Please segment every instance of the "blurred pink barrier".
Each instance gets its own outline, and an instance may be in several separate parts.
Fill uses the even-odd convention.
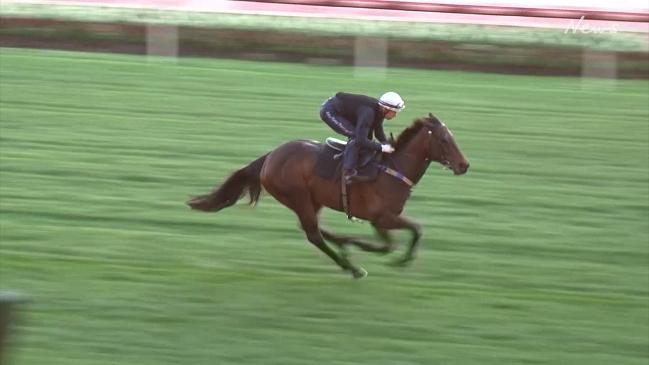
[[[454,13],[511,16],[542,17],[553,18],[579,18],[583,16],[588,19],[597,20],[607,20],[641,22],[649,22],[649,8],[621,8],[625,10],[617,11],[613,8],[564,6],[540,7],[543,3],[526,2],[524,7],[521,2],[501,5],[482,1],[466,2],[441,2],[394,0],[254,0],[257,2],[325,6],[398,10],[432,12]]]
[[[450,1],[438,0],[434,2],[415,0],[268,0],[246,1],[211,0],[4,0],[5,3],[18,3],[140,8],[244,14],[256,14],[326,18],[366,19],[373,20],[513,26],[543,28],[567,29],[580,19],[585,20],[592,29],[614,29],[618,31],[649,33],[649,11],[646,0],[630,0],[611,7],[611,3],[603,0],[574,0],[571,6],[560,5],[561,0],[531,0],[524,3],[512,0],[458,0]]]

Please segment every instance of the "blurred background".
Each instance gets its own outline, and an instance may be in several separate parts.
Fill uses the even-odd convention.
[[[520,1],[280,0],[254,1],[124,0],[1,0],[0,9],[0,363],[21,365],[180,364],[649,364],[649,6],[646,1]],[[389,90],[401,93],[408,107],[385,127],[396,136],[416,118],[432,112],[448,125],[472,167],[466,176],[456,177],[433,164],[413,192],[404,213],[422,223],[424,234],[418,259],[408,269],[393,269],[389,258],[352,250],[353,259],[369,271],[368,279],[353,281],[306,241],[292,213],[267,195],[254,210],[243,203],[213,215],[188,211],[183,202],[191,195],[207,192],[235,170],[286,141],[301,138],[321,140],[334,133],[318,118],[319,104],[339,90],[377,96]],[[322,224],[336,232],[372,237],[370,225],[349,223],[343,213],[324,211]],[[409,236],[398,232],[397,239],[405,244]]]

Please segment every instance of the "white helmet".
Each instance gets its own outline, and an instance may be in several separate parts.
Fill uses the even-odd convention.
[[[397,112],[399,112],[405,108],[405,104],[400,95],[395,92],[388,92],[384,94],[379,98],[379,105],[387,109]]]

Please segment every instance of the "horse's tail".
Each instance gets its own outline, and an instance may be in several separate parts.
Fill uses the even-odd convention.
[[[209,212],[216,212],[234,204],[248,191],[250,198],[250,205],[256,204],[260,197],[261,189],[260,172],[268,154],[265,154],[248,165],[231,174],[223,184],[213,190],[210,194],[194,197],[187,202],[188,206],[193,209]]]

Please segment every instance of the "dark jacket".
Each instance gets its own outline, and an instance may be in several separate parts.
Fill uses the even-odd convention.
[[[355,138],[358,144],[363,148],[381,150],[381,144],[372,140],[374,135],[378,141],[384,143],[387,141],[383,128],[383,124],[384,118],[379,106],[377,99],[362,95],[340,92],[335,95],[333,106],[335,110],[353,124],[355,128]]]

